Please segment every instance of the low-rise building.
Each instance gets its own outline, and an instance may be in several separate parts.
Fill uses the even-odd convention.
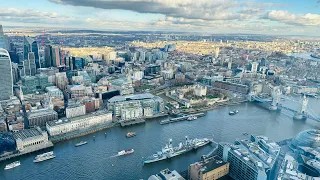
[[[49,97],[57,98],[58,99],[62,99],[64,98],[63,93],[62,91],[55,86],[50,86],[45,88]]]
[[[81,130],[100,125],[107,123],[111,123],[112,121],[112,113],[104,111],[98,111],[93,113],[71,118],[65,118],[53,121],[47,122],[46,127],[47,130],[50,136],[53,136],[65,134],[70,132],[77,131]]]
[[[229,163],[224,161],[220,158],[216,156],[208,158],[206,158],[201,160],[201,161],[194,163],[190,165],[188,170],[189,174],[189,179],[192,180],[216,180],[228,174],[229,172]]]
[[[80,104],[72,104],[68,105],[68,107],[66,109],[66,117],[69,118],[85,115],[86,114],[86,110],[85,105],[78,103]]]
[[[160,173],[155,175],[150,176],[148,179],[149,180],[185,180],[185,178],[184,178],[175,170],[172,171],[168,169],[163,169],[165,170],[160,171]]]
[[[18,151],[22,152],[23,151],[34,151],[51,146],[52,146],[52,142],[48,140],[48,136],[47,132],[43,131],[38,127],[35,128],[22,130],[17,132],[14,132],[13,135],[16,142],[16,146]]]
[[[58,119],[58,115],[57,112],[51,109],[39,109],[41,110],[36,110],[29,112],[27,117],[29,122],[29,126],[31,127],[38,126],[42,127],[46,125],[46,122],[56,120]]]

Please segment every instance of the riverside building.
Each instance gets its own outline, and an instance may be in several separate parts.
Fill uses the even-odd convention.
[[[267,137],[259,136],[251,136],[249,141],[248,139],[243,140],[235,141],[235,144],[223,143],[219,143],[218,148],[218,156],[224,160],[230,163],[229,170],[229,176],[236,180],[268,180],[272,179],[271,175],[273,174],[276,168],[275,163],[279,157],[280,151],[280,147],[274,142],[270,141]]]
[[[98,111],[96,112],[76,117],[68,118],[63,118],[58,120],[47,122],[46,127],[47,130],[50,136],[53,136],[65,134],[70,132],[77,131],[81,130],[100,125],[107,123],[111,123],[112,121],[112,113],[104,111]]]

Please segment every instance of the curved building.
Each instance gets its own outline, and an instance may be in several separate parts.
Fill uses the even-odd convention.
[[[310,129],[301,132],[292,140],[292,144],[296,149],[299,146],[315,148],[320,147],[320,130],[314,129]]]
[[[10,57],[8,51],[4,49],[0,48],[0,73],[1,71],[0,82],[1,86],[0,87],[0,101],[3,100],[8,100],[13,94],[13,83],[12,70],[12,66]]]

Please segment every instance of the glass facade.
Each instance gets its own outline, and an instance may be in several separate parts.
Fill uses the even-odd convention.
[[[0,90],[0,100],[7,100],[11,98],[9,97],[13,95],[13,84],[12,71],[12,67],[10,57],[8,51],[7,51],[4,49],[0,49],[0,70],[2,74],[0,77],[0,85],[1,83]]]
[[[309,147],[316,148],[320,146],[320,130],[313,129],[309,129],[301,132],[292,140],[292,145],[296,147],[299,146]]]

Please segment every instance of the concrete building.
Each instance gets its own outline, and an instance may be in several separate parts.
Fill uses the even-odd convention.
[[[60,99],[63,99],[64,98],[63,93],[62,91],[55,86],[48,86],[50,87],[46,87],[45,89],[49,97]]]
[[[125,121],[128,120],[136,119],[140,119],[142,118],[144,114],[143,115],[143,110],[140,103],[138,102],[129,102],[125,104],[124,103],[120,110],[120,114],[121,120]]]
[[[69,104],[67,108],[66,109],[66,117],[69,118],[85,115],[86,114],[86,110],[85,105],[78,103],[80,104],[76,104],[76,103],[74,104]]]
[[[58,119],[58,115],[57,112],[51,109],[39,109],[41,110],[37,110],[29,112],[27,116],[29,122],[29,126],[32,127],[37,126],[44,127],[46,124],[46,122],[56,120]]]
[[[201,97],[202,96],[206,96],[207,92],[207,87],[206,86],[198,85],[200,84],[194,86],[194,95],[197,96]]]
[[[55,78],[56,82],[55,80],[56,85],[60,90],[64,91],[66,88],[68,84],[68,79],[66,75],[66,72],[60,72],[62,73],[57,73],[55,74]]]
[[[229,172],[229,163],[227,162],[225,162],[220,158],[216,156],[214,157],[206,158],[201,160],[201,161],[191,164],[188,169],[189,177],[190,180],[216,180],[228,174]]]
[[[258,68],[259,64],[258,62],[254,62],[252,63],[251,72],[253,73],[257,73]]]
[[[38,127],[35,128],[22,130],[17,132],[14,132],[13,135],[16,142],[17,150],[21,152],[28,151],[30,152],[49,147],[53,145],[51,141],[48,140],[48,136],[47,132],[43,131]]]
[[[137,81],[142,79],[144,76],[144,72],[142,71],[135,71],[134,70],[132,79]]]
[[[165,80],[172,79],[173,79],[174,75],[173,71],[171,70],[163,70],[165,71],[161,71],[161,74]]]
[[[62,135],[63,134],[75,131],[77,131],[81,130],[100,125],[107,123],[111,123],[112,121],[112,113],[104,111],[98,111],[93,113],[71,118],[64,118],[59,120],[47,122],[46,128],[50,136]]]
[[[259,136],[251,136],[249,140],[245,139],[245,140],[236,141],[235,144],[223,143],[219,143],[217,152],[219,157],[226,161],[230,163],[229,176],[236,180],[272,180],[272,174],[275,173],[276,166],[275,165],[280,153],[280,147],[274,142],[270,141],[267,137]]]
[[[7,50],[3,49],[0,48],[0,73],[1,71],[0,82],[1,86],[0,87],[0,101],[2,100],[6,100],[10,99],[11,96],[13,96],[13,86],[12,67],[10,56]],[[2,30],[1,28],[0,26],[0,30]]]
[[[174,170],[172,171],[168,169],[163,169],[165,170],[160,171],[160,173],[155,175],[150,176],[148,179],[149,180],[184,180],[186,179],[182,177],[178,172]]]

